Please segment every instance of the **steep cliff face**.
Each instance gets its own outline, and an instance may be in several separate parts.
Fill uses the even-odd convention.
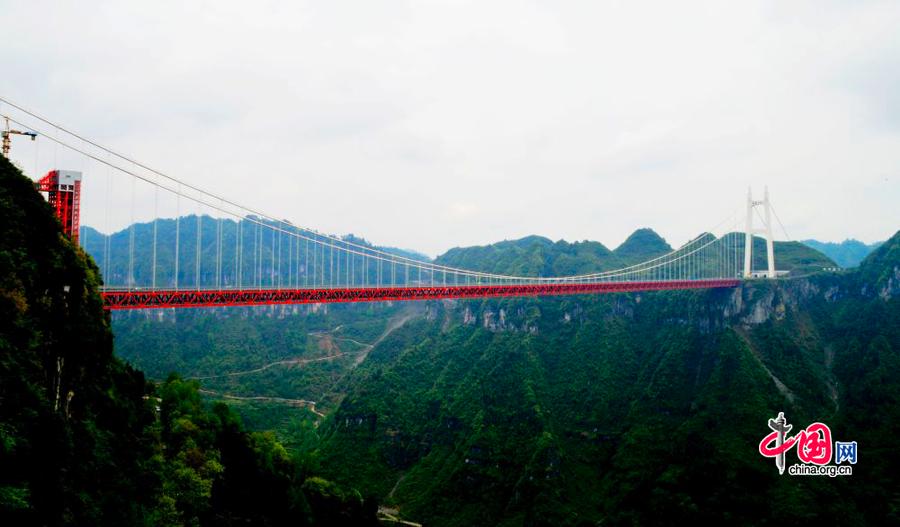
[[[823,519],[852,523],[879,521],[897,511],[898,499],[883,487],[886,481],[895,481],[900,459],[890,446],[900,418],[900,386],[896,377],[900,347],[900,303],[895,294],[891,246],[900,246],[897,236],[856,273],[813,275],[802,279],[748,282],[736,289],[686,292],[433,303],[432,316],[402,328],[375,348],[347,383],[352,387],[331,424],[324,425],[322,454],[331,474],[390,500],[408,517],[434,525],[509,524],[677,523],[728,518],[733,523]],[[766,420],[782,410],[796,423],[827,421],[836,438],[857,439],[880,458],[865,468],[868,477],[851,480],[781,477],[757,452],[758,443],[768,430]]]
[[[864,298],[868,293],[889,301],[897,286],[897,279],[892,276],[886,278],[876,287],[857,287],[858,281],[842,280],[834,276],[820,275],[792,280],[782,280],[775,282],[760,280],[745,283],[740,287],[709,293],[640,293],[610,296],[600,313],[605,321],[614,318],[633,321],[636,313],[650,308],[641,306],[641,302],[650,302],[654,309],[661,302],[668,304],[662,297],[670,297],[684,303],[667,311],[671,316],[665,322],[692,326],[705,332],[734,326],[747,328],[775,320],[783,320],[790,310],[802,310],[806,305],[821,302],[832,303],[849,296]],[[542,331],[553,331],[558,323],[586,322],[584,316],[586,307],[595,306],[595,301],[586,297],[575,296],[565,300],[547,299],[540,302],[524,301],[486,302],[443,301],[441,306],[451,318],[466,326],[478,326],[493,332],[523,332],[536,334]],[[548,318],[544,313],[555,303],[564,307],[559,319]],[[432,318],[438,318],[438,306],[431,306]],[[685,305],[691,306],[683,312],[679,307]]]
[[[142,455],[150,456],[139,437],[152,417],[141,399],[145,392],[143,376],[113,359],[109,324],[97,291],[98,271],[87,256],[63,237],[49,207],[34,190],[31,181],[20,174],[5,158],[0,157],[0,284],[0,467],[0,515],[18,524],[133,522],[144,500],[134,483]]]
[[[869,255],[860,265],[859,270],[856,274],[860,295],[876,295],[885,300],[897,297],[900,292],[900,233],[897,233]]]

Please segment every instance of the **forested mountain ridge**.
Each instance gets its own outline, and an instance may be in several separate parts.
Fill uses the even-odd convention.
[[[175,240],[179,240],[178,284],[183,287],[208,286],[220,283],[225,287],[233,287],[239,274],[244,285],[278,286],[285,285],[313,286],[319,283],[330,283],[332,270],[322,258],[323,269],[306,269],[316,264],[315,258],[309,259],[311,243],[257,225],[258,217],[238,222],[206,216],[188,215],[177,219],[161,218],[154,222],[138,223],[107,236],[88,226],[81,228],[82,245],[97,263],[108,285],[125,286],[132,277],[136,286],[147,287],[153,283],[153,261],[157,262],[155,272],[156,285],[171,288],[175,285]],[[544,237],[534,235],[483,246],[453,248],[433,260],[439,264],[477,271],[526,276],[560,276],[612,270],[646,261],[671,252],[673,248],[651,228],[640,228],[633,233],[613,251],[597,241],[568,242],[564,240],[554,242]],[[817,250],[797,242],[775,242],[777,269],[799,273],[814,272],[837,264]],[[416,260],[429,260],[423,254],[391,247],[377,247],[354,235],[345,235],[342,240]],[[765,244],[763,239],[754,237],[753,269],[765,269]],[[727,233],[729,247],[743,247],[743,234]],[[238,237],[243,251],[254,255],[236,261]],[[377,281],[377,270],[373,267],[369,269],[370,281]],[[324,235],[309,235],[324,240]],[[200,258],[196,257],[200,242]]]
[[[101,279],[92,259],[62,236],[58,222],[29,179],[0,156],[0,268],[0,522],[4,525],[235,525],[239,524],[296,525],[375,524],[375,504],[356,493],[314,476],[306,460],[290,456],[271,434],[246,433],[236,415],[224,404],[209,405],[201,399],[197,384],[172,376],[158,387],[146,382],[143,374],[114,357],[109,319],[97,290]]]
[[[132,277],[136,286],[148,287],[152,284],[154,271],[152,265],[156,261],[156,283],[161,287],[173,287],[175,283],[175,267],[176,239],[178,243],[178,284],[184,287],[213,285],[219,282],[226,287],[233,287],[239,274],[244,285],[274,285],[274,269],[296,269],[296,273],[283,273],[281,280],[296,279],[299,285],[313,285],[320,279],[330,280],[330,269],[311,270],[296,264],[303,255],[312,267],[309,256],[314,244],[304,240],[297,240],[285,233],[259,225],[285,227],[254,216],[239,221],[202,215],[187,215],[176,218],[160,218],[155,221],[135,223],[111,234],[104,234],[89,226],[81,227],[81,245],[91,255],[104,275],[106,285],[125,286]],[[360,237],[350,234],[338,238],[344,241],[394,254],[414,260],[429,261],[428,257],[417,252],[391,247],[377,247]],[[306,233],[310,239],[324,241],[328,239],[324,234]],[[376,279],[375,268],[369,271],[371,281]],[[200,249],[199,267],[197,255],[198,242]],[[242,248],[240,253],[236,244],[239,240]],[[236,258],[236,254],[242,254],[244,259]]]
[[[822,274],[807,279],[751,282],[739,290],[382,305],[304,306],[117,315],[115,323],[121,353],[159,378],[173,370],[200,377],[210,396],[309,400],[327,417],[282,403],[246,402],[239,407],[255,428],[271,427],[298,452],[315,451],[326,475],[390,501],[408,518],[437,525],[544,523],[663,523],[671,514],[686,521],[703,517],[721,519],[727,510],[749,511],[736,522],[757,523],[775,512],[759,505],[785,491],[813,500],[826,490],[814,482],[797,491],[768,475],[769,466],[749,454],[733,463],[739,473],[697,488],[700,476],[687,461],[675,459],[679,449],[696,452],[752,434],[731,421],[747,425],[789,400],[784,409],[799,419],[833,414],[836,382],[825,366],[821,320],[809,321],[808,308],[823,294],[866,301],[852,276]],[[572,244],[535,237],[449,252],[438,261],[500,271],[528,270],[536,274],[624,263],[617,250],[632,258],[646,258],[668,249],[653,232],[642,230],[613,252],[595,242]],[[794,243],[777,243],[778,267],[800,274],[835,265],[819,253]],[[741,486],[745,478],[775,486],[756,502],[743,502],[753,489]],[[415,315],[373,347],[389,324],[409,307]],[[643,452],[641,446],[673,432],[673,446]],[[706,422],[720,423],[696,447],[689,444],[700,432],[691,430]],[[755,238],[755,269],[764,267],[764,241]],[[657,517],[640,511],[647,501],[654,503]],[[814,513],[791,505],[798,518]],[[716,458],[704,467],[733,461]],[[797,342],[812,331],[815,339]],[[785,364],[777,353],[792,357]]]
[[[874,294],[885,300],[895,299],[900,293],[900,237],[896,234],[885,242],[862,261],[857,272],[851,275],[854,279],[861,295],[870,295]]]
[[[731,524],[823,521],[831,524],[856,525],[898,521],[900,495],[896,491],[900,456],[895,448],[900,410],[900,232],[867,259],[856,273],[814,275],[799,279],[750,282],[731,290],[434,303],[432,315],[397,332],[374,349],[348,382],[353,387],[323,431],[321,455],[335,480],[350,481],[392,503],[405,515],[430,525],[522,525],[667,524],[724,520]],[[798,428],[815,421],[827,422],[836,440],[856,440],[872,461],[858,463],[851,477],[825,478],[779,476],[771,461],[760,456],[756,445],[769,430],[765,422],[781,410]]]
[[[854,239],[847,239],[840,243],[830,242],[823,242],[816,240],[809,239],[801,241],[805,245],[811,247],[825,254],[843,268],[855,267],[859,265],[863,259],[880,246],[884,242],[876,242],[869,245]]]
[[[615,249],[614,253],[622,259],[627,264],[631,264],[645,261],[669,252],[673,249],[664,239],[651,229],[647,228],[641,228],[632,233],[626,240]]]
[[[892,490],[900,464],[892,446],[897,422],[898,293],[897,236],[852,273],[815,273],[835,264],[822,254],[796,243],[776,243],[777,269],[792,271],[792,279],[750,282],[729,290],[348,306],[308,306],[117,315],[114,324],[123,355],[161,380],[173,369],[198,378],[210,397],[282,398],[277,404],[248,403],[240,408],[257,429],[272,427],[294,452],[307,453],[326,477],[386,501],[405,517],[431,525],[524,525],[664,524],[723,520],[737,524],[825,521],[851,525],[896,520],[900,499]],[[455,249],[438,258],[439,263],[501,273],[551,275],[613,268],[663,254],[671,247],[651,230],[641,229],[613,251],[596,242],[557,242],[534,236],[483,247]],[[799,427],[817,420],[830,424],[836,439],[856,440],[873,463],[860,463],[851,479],[783,477],[755,450],[769,419],[780,410]],[[754,239],[754,268],[764,268],[764,243]],[[314,409],[283,404],[283,400],[316,402]]]
[[[258,308],[240,308],[113,313],[118,354],[156,379],[164,379],[171,372],[200,379],[207,396],[224,398],[239,408],[247,423],[257,429],[275,428],[279,437],[290,449],[308,445],[318,413],[334,411],[349,387],[347,373],[363,360],[370,347],[394,321],[421,318],[425,304],[411,303],[368,305],[277,306]],[[596,242],[566,243],[533,236],[482,247],[456,249],[439,258],[454,264],[510,272],[557,273],[594,271],[605,266],[619,266],[657,256],[670,250],[669,245],[650,229],[639,229],[612,252]],[[800,270],[834,265],[817,252],[788,243],[775,245],[780,268]],[[755,267],[764,267],[765,243],[758,237],[755,241]],[[114,250],[119,267],[127,268],[127,249]],[[146,239],[152,224],[136,225],[136,238]],[[181,219],[185,233],[196,227],[196,217]],[[126,230],[114,235],[113,245],[127,242]],[[170,230],[174,225],[159,221],[159,232]],[[288,407],[292,401],[311,410],[306,412]],[[208,218],[203,223],[205,229],[212,229],[216,222]],[[213,237],[203,232],[203,240]],[[87,245],[101,251],[95,243]],[[490,323],[503,324],[501,319]]]
[[[618,247],[612,251],[599,242],[587,241],[570,243],[563,240],[555,242],[540,236],[530,236],[515,240],[508,240],[484,246],[453,248],[434,260],[440,264],[485,272],[525,276],[563,276],[612,270],[647,261],[669,253],[674,249],[652,229],[643,228],[635,231]],[[799,274],[820,271],[824,268],[835,267],[835,263],[821,252],[797,242],[775,241],[774,248],[777,269]],[[753,237],[753,269],[766,269],[766,247],[764,238]],[[723,235],[727,247],[742,247],[745,242],[743,233],[732,232]],[[712,234],[706,233],[699,236],[710,238]]]

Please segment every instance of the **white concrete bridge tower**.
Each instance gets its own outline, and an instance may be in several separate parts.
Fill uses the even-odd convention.
[[[753,234],[763,234],[766,240],[767,258],[767,269],[766,274],[768,278],[773,279],[776,277],[774,252],[774,242],[772,234],[771,217],[771,211],[768,188],[765,186],[763,201],[754,201],[752,197],[752,189],[748,189],[747,202],[747,211],[745,235],[744,269],[743,274],[745,278],[750,278],[754,275],[752,267],[752,256]],[[754,211],[757,206],[762,206],[764,210],[762,219],[763,227],[758,229],[754,229]]]

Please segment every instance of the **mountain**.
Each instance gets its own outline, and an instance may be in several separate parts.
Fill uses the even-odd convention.
[[[155,282],[158,287],[175,287],[175,253],[178,239],[178,285],[182,287],[232,285],[240,279],[245,286],[311,285],[344,280],[346,276],[346,255],[336,259],[338,266],[333,266],[331,251],[319,253],[309,241],[295,240],[286,234],[259,227],[260,219],[250,217],[239,222],[207,216],[191,215],[136,224],[107,236],[86,225],[81,230],[81,245],[98,263],[107,285],[124,287],[132,276],[136,287],[150,287]],[[492,273],[525,276],[560,276],[612,270],[642,262],[671,252],[671,248],[653,229],[638,229],[613,251],[596,241],[568,242],[563,240],[555,242],[539,235],[482,246],[451,249],[433,260],[442,265]],[[796,242],[775,242],[776,268],[796,274],[805,274],[837,266],[834,262],[817,250]],[[350,234],[342,240],[421,261],[430,261],[418,252],[372,245],[364,239]],[[753,269],[765,269],[765,244],[762,238],[754,237]],[[378,281],[378,269],[375,265],[364,267],[358,258],[353,271],[357,281],[367,271],[370,284]],[[729,246],[743,247],[743,233],[727,233]],[[405,275],[398,274],[393,277],[401,283]],[[309,234],[313,238],[326,239],[323,235]]]
[[[672,249],[666,241],[654,231],[648,228],[643,228],[637,230],[628,237],[620,246],[615,249],[614,253],[628,263],[633,263],[642,262],[672,251]]]
[[[860,289],[861,294],[874,293],[885,299],[890,299],[900,295],[900,232],[882,244],[864,259],[860,264],[856,275],[858,279],[857,285]]]
[[[791,271],[791,279],[748,281],[732,290],[330,306],[299,306],[118,313],[112,319],[118,353],[162,381],[174,370],[197,381],[204,399],[230,402],[252,431],[273,430],[275,440],[329,481],[386,503],[382,513],[432,525],[564,525],[684,523],[723,520],[741,525],[784,521],[859,524],[895,521],[900,504],[893,491],[900,459],[893,448],[900,391],[895,375],[900,349],[899,234],[868,258],[858,270],[841,273],[820,272],[836,264],[816,250],[795,242],[776,242],[777,269]],[[641,229],[613,252],[597,242],[555,242],[537,235],[480,247],[456,248],[437,258],[440,263],[494,272],[548,275],[614,268],[666,252],[668,245],[651,231]],[[797,429],[817,420],[829,424],[835,440],[855,440],[876,462],[856,465],[854,477],[823,478],[782,475],[756,450],[770,419],[782,410]],[[765,240],[754,238],[754,270],[765,267]],[[729,233],[731,244],[743,244],[742,233]]]
[[[365,358],[373,343],[392,330],[396,322],[423,317],[427,304],[389,304],[292,306],[113,313],[112,321],[116,336],[117,353],[156,380],[163,380],[173,371],[189,378],[200,378],[206,395],[230,402],[254,430],[275,429],[279,440],[292,449],[308,445],[318,419],[316,411],[330,413],[336,409],[349,387],[340,381]],[[666,253],[671,247],[650,229],[638,230],[613,252],[596,242],[555,242],[536,235],[486,246],[453,249],[438,258],[438,262],[480,270],[541,274],[582,272],[619,267]],[[777,268],[805,272],[835,265],[815,250],[796,244],[777,242],[776,246]],[[113,235],[110,241],[112,276],[121,279],[128,266],[128,228]],[[181,283],[192,283],[194,268],[191,241],[197,238],[188,235],[182,253]],[[104,239],[87,228],[85,246],[103,263],[105,254]],[[761,238],[754,238],[754,269],[765,268],[765,244]],[[174,241],[174,220],[157,221],[158,239]],[[136,250],[152,236],[152,223],[135,225]],[[307,412],[297,411],[265,401],[285,401],[306,400]],[[204,241],[214,239],[215,219],[202,219]],[[196,231],[197,216],[181,218],[182,233]],[[158,270],[159,282],[172,279],[172,269],[161,263]],[[731,233],[729,244],[743,244],[743,234]],[[223,222],[225,235],[233,234],[237,224]],[[140,263],[136,275],[146,280],[148,270]],[[232,261],[226,255],[224,268],[231,269]],[[261,253],[272,254],[270,242]],[[363,238],[351,237],[352,242],[364,244]],[[136,262],[148,256],[137,255]]]
[[[537,236],[529,236],[516,240],[508,240],[489,245],[463,248],[453,248],[436,258],[437,263],[448,266],[493,273],[526,276],[559,276],[615,268],[620,261],[612,252],[600,243],[587,241],[571,243],[564,241],[553,242],[545,237]]]
[[[176,218],[161,218],[155,221],[137,223],[108,235],[84,225],[80,232],[80,242],[85,251],[92,256],[103,273],[105,285],[126,286],[131,275],[136,286],[150,287],[154,279],[154,239],[156,248],[155,280],[158,287],[175,287],[175,256],[177,239],[178,269],[177,284],[183,287],[225,285],[237,284],[239,275],[243,285],[275,285],[279,269],[282,283],[312,284],[317,282],[328,283],[334,274],[335,280],[343,278],[330,264],[331,252],[320,253],[320,260],[310,253],[315,244],[306,240],[295,240],[288,234],[264,227],[273,223],[253,216],[238,221],[208,216],[189,215]],[[414,251],[373,245],[364,239],[350,234],[340,239],[415,260],[429,261],[428,257]],[[367,269],[370,283],[377,280],[377,269],[373,266]],[[307,233],[308,239],[324,241],[329,239],[323,234]],[[298,265],[301,260],[310,263],[309,267]],[[356,268],[357,278],[364,272]]]
[[[321,428],[321,454],[334,480],[351,482],[385,499],[407,517],[432,525],[507,525],[682,524],[726,519],[734,525],[782,521],[858,524],[898,521],[900,495],[895,494],[900,457],[894,446],[900,416],[900,266],[900,232],[853,274],[819,274],[794,280],[750,281],[733,290],[449,302],[434,306],[432,315],[405,326],[383,341],[347,379],[348,394],[336,412]],[[830,424],[834,440],[854,440],[878,460],[855,467],[854,477],[822,478],[779,475],[771,460],[760,457],[756,445],[770,431],[765,422],[782,410],[797,429],[817,420]]]
[[[776,243],[778,269],[792,269],[793,279],[748,281],[732,290],[335,306],[305,306],[116,314],[114,322],[118,346],[130,359],[162,377],[171,368],[199,378],[207,397],[232,401],[253,430],[271,428],[296,453],[316,460],[324,477],[382,499],[398,516],[430,525],[563,525],[684,523],[723,520],[738,524],[826,521],[839,524],[895,522],[900,499],[893,493],[900,456],[895,451],[900,390],[896,375],[900,345],[900,233],[851,273],[815,273],[834,264],[817,251],[795,243]],[[853,476],[832,478],[780,476],[771,460],[760,457],[756,446],[769,429],[765,423],[781,410],[798,429],[818,420],[830,425],[834,440],[856,440],[871,462],[860,461]],[[531,237],[487,246],[450,251],[466,264],[513,268],[537,254],[554,262],[573,249],[580,257],[619,258],[595,245],[569,244]],[[754,269],[764,267],[764,240],[754,239]],[[291,400],[314,400],[316,406],[293,407]]]
[[[641,229],[633,234],[616,251],[612,251],[599,242],[587,241],[570,243],[563,240],[555,242],[540,236],[530,236],[519,239],[500,242],[491,245],[451,249],[434,260],[439,264],[486,272],[527,276],[562,276],[616,269],[667,253],[671,250],[664,240],[650,229]]]
[[[65,238],[49,206],[34,189],[31,181],[0,156],[0,275],[0,516],[4,525],[231,525],[252,523],[266,525],[374,525],[377,504],[354,491],[318,477],[306,459],[291,456],[271,434],[246,432],[237,415],[224,404],[210,405],[201,398],[198,383],[171,376],[157,386],[146,382],[143,374],[114,357],[109,315],[104,311],[98,289],[100,277],[92,258]]]
[[[776,269],[790,271],[793,276],[813,273],[836,267],[836,263],[824,254],[799,242],[789,241],[774,241],[774,248]],[[753,236],[753,269],[761,270],[766,268],[766,246],[764,238]],[[744,236],[739,233],[740,238]]]
[[[290,449],[304,445],[314,436],[319,412],[332,412],[343,397],[344,389],[338,381],[363,360],[374,342],[404,320],[424,316],[425,303],[362,303],[354,304],[278,306],[217,309],[195,309],[140,312],[114,312],[112,318],[118,356],[146,372],[150,379],[163,380],[173,371],[186,378],[199,380],[205,395],[228,402],[240,413],[248,426],[255,430],[274,430],[280,442]],[[277,404],[268,404],[253,397],[270,398]],[[306,401],[292,407],[290,401]]]
[[[833,260],[840,266],[845,268],[856,267],[869,254],[880,246],[883,242],[878,242],[870,244],[866,244],[854,239],[847,239],[840,243],[828,242],[824,242],[810,239],[800,242],[821,252]]]
[[[413,260],[416,260],[424,262],[430,262],[432,259],[423,253],[410,249],[406,249],[388,246],[377,246],[365,239],[357,236],[351,233],[340,237],[342,240],[363,246],[381,250],[385,252]]]
[[[138,489],[134,475],[153,454],[147,444],[136,440],[153,417],[141,397],[146,393],[142,375],[113,358],[110,331],[96,287],[99,281],[97,270],[86,256],[64,240],[49,207],[34,190],[33,184],[4,158],[0,156],[0,268],[0,430],[0,515],[8,525],[79,523],[92,524],[131,523],[149,503]]]
[[[571,243],[564,241],[553,242],[545,237],[534,236],[500,242],[491,245],[451,249],[434,260],[439,264],[486,272],[532,276],[560,276],[617,269],[646,261],[671,252],[672,248],[653,230],[644,228],[635,231],[612,252],[599,242],[588,241]],[[777,269],[799,274],[806,274],[835,266],[834,262],[818,251],[797,242],[783,242],[775,241],[774,248]],[[753,236],[753,270],[766,269],[766,247],[764,238]],[[734,232],[723,235],[728,246],[744,247],[744,234]],[[713,238],[713,234],[705,233],[702,237]],[[716,266],[715,261],[709,261],[707,265]]]

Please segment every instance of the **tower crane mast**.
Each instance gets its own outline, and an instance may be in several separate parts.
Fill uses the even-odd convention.
[[[2,152],[3,156],[8,158],[11,145],[11,135],[17,135],[28,136],[34,141],[38,135],[34,132],[22,131],[10,128],[9,119],[7,116],[5,119],[5,130],[0,131],[0,135],[2,135]]]

